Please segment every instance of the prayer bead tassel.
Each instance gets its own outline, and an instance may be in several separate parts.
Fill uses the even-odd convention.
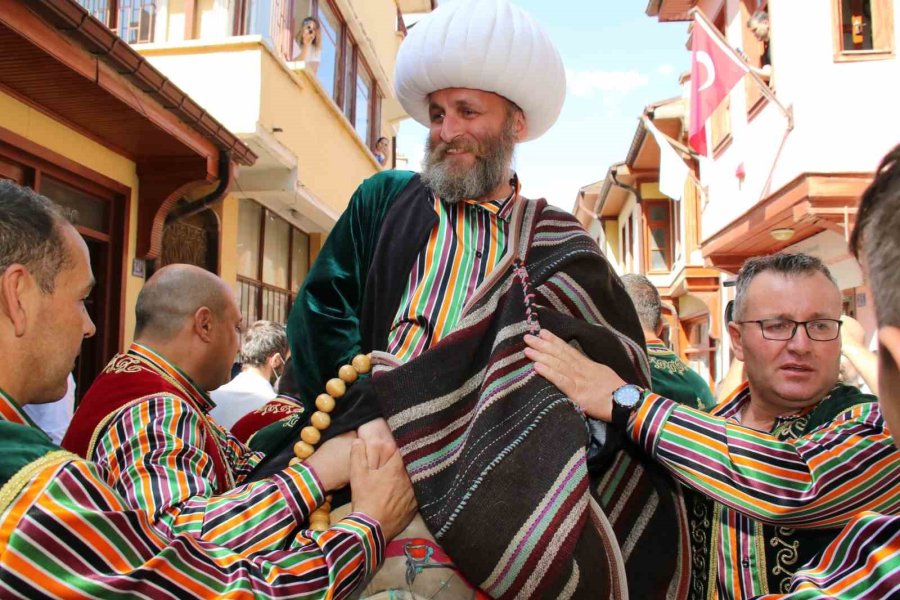
[[[310,425],[303,428],[300,435],[301,439],[295,443],[293,450],[295,455],[289,462],[291,466],[298,464],[313,454],[315,450],[315,446],[321,439],[321,432],[328,428],[331,423],[330,414],[336,406],[336,399],[342,397],[346,392],[347,386],[355,382],[360,374],[367,374],[371,369],[371,356],[361,354],[354,357],[350,365],[343,365],[339,370],[337,378],[332,378],[326,383],[325,392],[316,397],[315,404],[318,410],[310,417]],[[326,531],[330,526],[330,514],[332,497],[328,495],[324,503],[309,516],[309,529],[316,531]]]

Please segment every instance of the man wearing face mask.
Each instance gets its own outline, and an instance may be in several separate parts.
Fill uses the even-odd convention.
[[[284,326],[267,320],[261,320],[252,324],[245,333],[240,352],[242,371],[228,383],[211,392],[211,396],[216,405],[209,413],[216,422],[227,429],[232,429],[235,423],[243,416],[263,406],[277,395],[273,387],[273,381],[282,375],[289,350],[286,332]]]

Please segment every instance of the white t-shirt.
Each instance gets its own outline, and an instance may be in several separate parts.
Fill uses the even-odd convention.
[[[263,406],[277,395],[269,381],[252,371],[243,371],[228,383],[211,392],[211,396],[216,405],[209,413],[217,423],[229,430],[243,416]]]
[[[68,385],[66,394],[58,401],[40,404],[28,404],[23,407],[24,412],[48,435],[55,444],[60,444],[72,419],[74,411],[74,403],[76,384],[73,376],[70,372],[67,380]]]

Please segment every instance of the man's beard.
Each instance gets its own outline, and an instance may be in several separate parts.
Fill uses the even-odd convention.
[[[514,129],[514,119],[512,114],[504,124],[499,135],[487,139],[481,144],[460,140],[449,143],[440,142],[434,149],[429,138],[426,143],[425,156],[423,160],[421,177],[424,183],[444,202],[454,204],[466,199],[481,199],[497,188],[508,174],[515,148],[516,136]],[[472,153],[475,159],[474,166],[462,170],[449,165],[447,151],[451,149],[460,149]]]

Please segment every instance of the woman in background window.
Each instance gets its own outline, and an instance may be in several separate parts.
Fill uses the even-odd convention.
[[[389,149],[389,140],[385,137],[379,137],[375,144],[374,155],[379,164],[382,166],[386,166]]]
[[[320,27],[316,18],[312,17],[307,17],[303,21],[299,32],[296,39],[299,44],[301,49],[297,60],[305,62],[306,68],[316,75],[321,58],[321,46]]]

